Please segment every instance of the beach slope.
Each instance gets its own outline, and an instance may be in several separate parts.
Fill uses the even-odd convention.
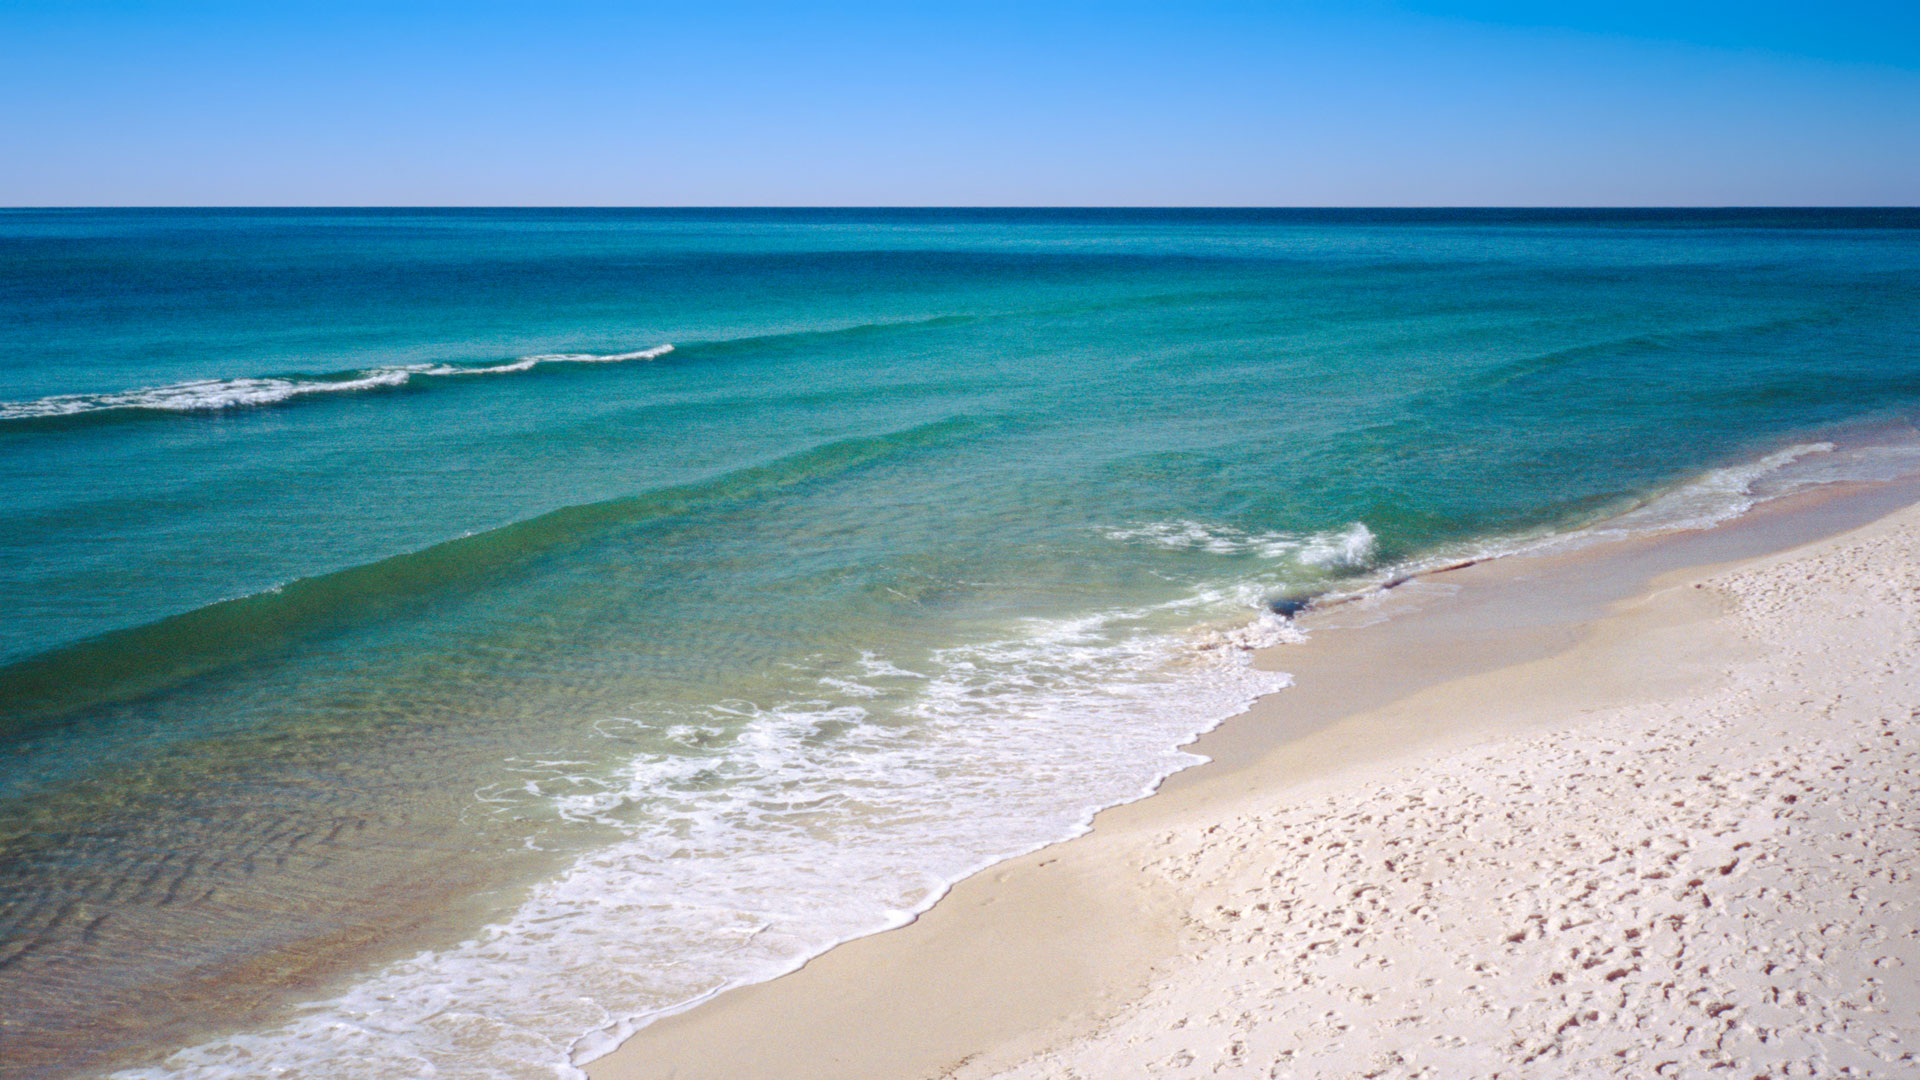
[[[1419,652],[1468,672],[1381,695],[1392,699],[1257,753],[1233,750],[1150,801],[1108,812],[1092,835],[967,881],[916,926],[842,947],[787,979],[735,993],[649,1029],[593,1069],[595,1077],[950,1076],[957,1080],[1122,1077],[1796,1076],[1920,1074],[1920,795],[1920,510],[1907,509],[1849,533],[1764,557],[1670,572],[1577,626],[1533,627],[1536,649],[1458,637],[1461,650],[1487,647],[1498,662],[1445,661],[1444,636]],[[1368,688],[1330,668],[1269,701],[1305,710],[1317,681],[1328,695],[1366,698]],[[1418,615],[1377,633],[1405,638]]]
[[[1617,706],[1590,695],[1577,669],[1630,660],[1618,641],[1601,640],[1530,673],[1564,675],[1563,727],[1316,785],[1161,835],[1145,870],[1187,897],[1185,958],[1096,1030],[1021,1063],[1004,1077],[1375,1076],[1913,1075],[1920,1070],[1920,807],[1920,516],[1910,511],[1867,529],[1772,560],[1670,585],[1641,609],[1672,608],[1701,591],[1723,610],[1687,629],[1695,656],[1706,642],[1738,660],[1707,688]],[[1484,711],[1526,711],[1500,691],[1518,672],[1478,679]]]

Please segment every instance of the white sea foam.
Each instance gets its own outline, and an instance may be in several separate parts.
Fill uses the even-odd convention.
[[[1830,454],[1836,447],[1830,441],[1792,445],[1751,462],[1712,470],[1657,495],[1640,507],[1601,523],[1594,531],[1610,533],[1706,529],[1740,516],[1766,497],[1756,486],[1765,478],[1776,477],[1806,456]]]
[[[1658,492],[1639,505],[1577,529],[1550,529],[1481,538],[1428,551],[1410,560],[1372,567],[1376,549],[1374,533],[1361,521],[1338,533],[1253,532],[1187,519],[1100,530],[1110,539],[1231,556],[1245,556],[1338,572],[1316,602],[1356,600],[1430,572],[1466,563],[1567,549],[1631,535],[1707,529],[1738,518],[1762,503],[1827,483],[1884,482],[1920,474],[1920,441],[1909,434],[1891,442],[1883,432],[1880,441],[1843,447],[1827,441],[1794,444],[1747,462],[1706,471]],[[1250,641],[1260,648],[1268,640],[1257,623],[1202,638],[1211,643]],[[1256,594],[1271,583],[1257,579],[1241,583],[1239,599],[1251,605],[1271,598]],[[1298,631],[1289,620],[1276,619],[1273,643],[1283,643]]]
[[[1364,566],[1373,557],[1377,544],[1375,536],[1364,523],[1357,522],[1339,534],[1326,534],[1310,537],[1300,550],[1300,560],[1307,564],[1333,568],[1356,568]]]
[[[601,363],[653,359],[671,352],[673,348],[671,343],[640,350],[610,354],[565,353],[561,354],[544,354],[526,358],[526,360],[534,363],[565,362]]]
[[[1706,471],[1658,492],[1639,505],[1583,527],[1566,530],[1542,529],[1527,533],[1490,537],[1425,553],[1418,559],[1384,567],[1346,581],[1332,596],[1351,600],[1430,572],[1467,562],[1567,550],[1634,535],[1709,529],[1738,518],[1769,501],[1830,483],[1883,482],[1920,475],[1920,441],[1902,440],[1846,446],[1825,441],[1794,444],[1747,462]]]
[[[1871,471],[1920,470],[1920,453],[1858,453],[1847,468],[1799,468],[1838,455],[1825,443],[1794,446],[1748,464],[1706,473],[1625,514],[1576,533],[1515,536],[1431,555],[1420,563],[1370,568],[1375,537],[1362,522],[1329,534],[1257,533],[1187,520],[1104,530],[1108,538],[1257,561],[1252,570],[1166,605],[1029,624],[1004,639],[949,648],[912,662],[875,653],[815,674],[817,692],[778,702],[721,702],[684,715],[602,720],[598,727],[612,740],[637,727],[663,734],[675,749],[641,756],[611,775],[565,759],[523,761],[519,780],[480,794],[500,814],[540,805],[572,821],[618,830],[626,839],[584,857],[533,893],[512,916],[458,945],[398,962],[275,1029],[244,1033],[178,1052],[160,1066],[115,1074],[124,1080],[434,1076],[445,1078],[567,1078],[643,1024],[736,985],[778,976],[840,941],[904,923],[971,871],[1085,831],[1097,809],[1145,795],[1165,776],[1201,760],[1179,746],[1290,680],[1252,668],[1249,650],[1301,639],[1293,621],[1270,611],[1236,625],[1223,614],[1264,603],[1277,580],[1307,566],[1336,571],[1356,595],[1426,568],[1632,532],[1709,527],[1778,494]],[[1167,624],[1211,618],[1224,625],[1175,634]]]
[[[1345,581],[1324,600],[1354,600],[1417,577],[1465,563],[1565,550],[1632,535],[1707,529],[1739,517],[1764,501],[1823,482],[1856,478],[1845,471],[1819,475],[1794,468],[1808,458],[1827,455],[1835,449],[1830,442],[1795,444],[1746,463],[1706,471],[1660,492],[1635,507],[1583,527],[1565,530],[1544,528],[1528,532],[1479,538],[1464,544],[1449,545]],[[1920,454],[1913,459],[1920,469]]]
[[[1882,442],[1851,446],[1840,446],[1819,454],[1796,460],[1779,474],[1757,477],[1752,484],[1753,492],[1763,497],[1771,497],[1819,484],[1841,482],[1885,482],[1920,474],[1920,443],[1910,442]]]
[[[842,940],[899,925],[933,903],[952,882],[993,863],[1084,832],[1096,810],[1145,795],[1166,775],[1202,760],[1178,747],[1289,680],[1251,667],[1246,649],[1289,635],[1277,616],[1199,643],[1168,626],[1228,614],[1228,588],[1153,607],[1026,623],[1004,638],[948,648],[911,659],[873,653],[817,671],[816,692],[776,702],[723,702],[683,714],[602,720],[600,730],[615,741],[643,730],[673,743],[608,775],[559,759],[522,761],[519,780],[482,793],[499,814],[539,806],[626,836],[537,888],[513,916],[452,948],[423,953],[384,969],[341,996],[306,1007],[291,1023],[198,1046],[120,1078],[326,1077],[330,1080],[401,1076],[519,1078],[569,1076],[647,1021],[735,985],[775,977]]]
[[[1099,530],[1107,538],[1119,541],[1143,541],[1169,548],[1181,548],[1225,555],[1248,555],[1270,560],[1291,560],[1303,564],[1331,568],[1362,567],[1373,555],[1376,543],[1373,532],[1362,522],[1355,522],[1344,530],[1329,533],[1251,532],[1228,526],[1183,519]]]
[[[1269,610],[1263,612],[1252,621],[1226,630],[1201,630],[1196,637],[1199,647],[1207,649],[1223,648],[1245,650],[1263,649],[1283,644],[1293,644],[1306,640],[1306,636],[1291,619]]]
[[[1883,481],[1920,472],[1920,445],[1884,444],[1839,449],[1830,441],[1793,444],[1751,461],[1706,471],[1659,492],[1639,505],[1586,526],[1566,531],[1543,530],[1526,535],[1490,538],[1471,547],[1444,551],[1427,557],[1416,569],[1442,565],[1465,558],[1482,559],[1566,549],[1633,535],[1709,529],[1741,517],[1762,503],[1827,483],[1858,481]]]
[[[615,354],[544,354],[493,365],[420,364],[370,369],[333,376],[281,376],[202,380],[109,393],[59,395],[24,401],[0,402],[0,421],[47,418],[119,410],[142,410],[179,413],[212,411],[277,404],[303,395],[356,392],[402,386],[415,379],[522,372],[546,363],[598,363],[653,359],[673,351],[672,344]]]

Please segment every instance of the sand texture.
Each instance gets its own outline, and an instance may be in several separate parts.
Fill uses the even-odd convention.
[[[1011,1067],[982,1058],[947,1073],[957,1078],[1306,1077],[1920,1077],[1920,728],[1920,515],[1910,510],[1866,529],[1787,554],[1669,585],[1667,602],[1717,603],[1718,612],[1680,627],[1686,639],[1730,660],[1682,692],[1654,696],[1565,694],[1550,724],[1513,725],[1506,736],[1262,793],[1214,817],[1192,814],[1140,841],[1135,869],[1181,902],[1180,947],[1145,980],[1142,995]],[[1598,647],[1579,661],[1640,667],[1611,673],[1624,682],[1662,669],[1660,654]],[[1490,716],[1525,708],[1491,681],[1477,707]]]

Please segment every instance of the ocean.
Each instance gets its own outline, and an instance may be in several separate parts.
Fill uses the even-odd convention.
[[[835,942],[906,921],[967,872],[1083,831],[1096,809],[1139,797],[1196,758],[1181,745],[1289,680],[1251,665],[1251,648],[1299,638],[1281,611],[1315,595],[1358,594],[1420,566],[1637,530],[1707,527],[1806,485],[1920,472],[1920,211],[0,210],[0,1038],[0,1072],[17,1077],[564,1077],[650,1017],[792,968]]]

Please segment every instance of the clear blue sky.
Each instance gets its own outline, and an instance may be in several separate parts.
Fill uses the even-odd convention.
[[[544,3],[52,3],[0,0],[0,205],[1543,205],[1914,204],[1920,201],[1920,3],[1847,2],[1283,3],[680,4]]]

